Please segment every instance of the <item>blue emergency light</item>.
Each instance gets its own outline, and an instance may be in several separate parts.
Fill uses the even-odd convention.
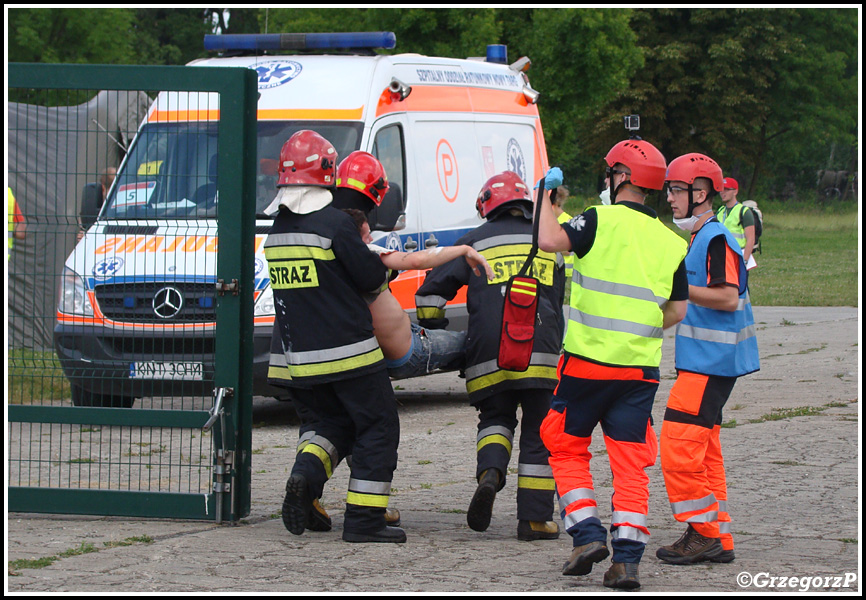
[[[396,35],[392,32],[358,32],[354,33],[301,33],[204,35],[204,49],[211,51],[242,51],[293,50],[379,49],[393,49],[396,45]]]

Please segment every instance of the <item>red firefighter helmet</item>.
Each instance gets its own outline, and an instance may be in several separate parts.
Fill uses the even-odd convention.
[[[486,219],[497,209],[510,203],[528,203],[531,210],[533,203],[529,188],[515,172],[505,171],[492,177],[483,185],[476,202],[476,207],[481,217]]]
[[[712,159],[705,155],[697,153],[689,153],[681,156],[673,160],[668,167],[665,181],[681,181],[690,185],[694,183],[696,178],[703,177],[712,180],[713,189],[717,192],[723,192],[724,180],[721,167]]]
[[[279,175],[277,187],[297,185],[333,187],[336,179],[336,164],[338,156],[334,146],[317,132],[310,130],[300,130],[292,135],[284,144],[280,152]]]
[[[633,185],[646,189],[661,190],[664,186],[666,167],[666,162],[661,152],[654,146],[647,141],[629,139],[616,144],[608,153],[605,159],[610,168],[619,163],[624,164],[631,170],[630,181]]]
[[[388,179],[383,166],[372,154],[361,151],[353,151],[338,165],[336,184],[338,188],[345,188],[357,190],[369,198],[376,206],[380,206],[385,195],[389,188]]]

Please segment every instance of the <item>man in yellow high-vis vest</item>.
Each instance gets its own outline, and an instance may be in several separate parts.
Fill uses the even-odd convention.
[[[732,177],[725,177],[723,181],[723,189],[720,195],[724,203],[718,210],[716,214],[718,219],[733,235],[743,252],[744,261],[748,263],[754,247],[756,235],[755,218],[753,211],[737,201],[738,189],[738,182]]]
[[[638,566],[650,536],[647,526],[648,478],[643,470],[656,462],[657,441],[649,419],[658,385],[663,330],[684,319],[689,286],[684,264],[686,242],[664,225],[643,201],[651,190],[662,190],[667,165],[660,151],[644,140],[630,139],[615,145],[607,155],[612,205],[592,207],[566,224],[558,224],[550,207],[543,207],[539,224],[539,248],[548,252],[574,252],[574,272],[564,351],[558,367],[559,383],[552,398],[550,411],[541,426],[541,436],[548,450],[565,530],[572,536],[573,550],[562,571],[564,575],[585,575],[608,556],[607,532],[599,517],[589,465],[591,435],[597,424],[601,423],[613,478],[611,529],[612,564],[602,579],[607,588],[634,589],[640,586]],[[549,189],[561,182],[561,172],[547,175],[545,185]]]

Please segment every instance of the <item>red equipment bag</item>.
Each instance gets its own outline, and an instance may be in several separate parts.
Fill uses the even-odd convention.
[[[539,282],[536,278],[518,275],[511,278],[508,283],[505,296],[498,360],[498,368],[513,371],[526,371],[529,367],[533,346],[538,304],[538,288]]]
[[[499,351],[497,362],[499,369],[524,372],[529,368],[533,347],[538,305],[538,292],[539,280],[526,274],[538,251],[538,226],[545,180],[539,182],[539,189],[535,207],[532,248],[519,273],[511,278],[507,284],[504,302]],[[555,189],[551,195],[555,199]]]

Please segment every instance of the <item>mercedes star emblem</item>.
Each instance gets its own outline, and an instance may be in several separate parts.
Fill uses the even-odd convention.
[[[183,305],[183,296],[180,290],[174,287],[164,287],[157,291],[154,297],[153,304],[154,313],[159,317],[163,319],[169,319],[175,317],[180,311]]]

